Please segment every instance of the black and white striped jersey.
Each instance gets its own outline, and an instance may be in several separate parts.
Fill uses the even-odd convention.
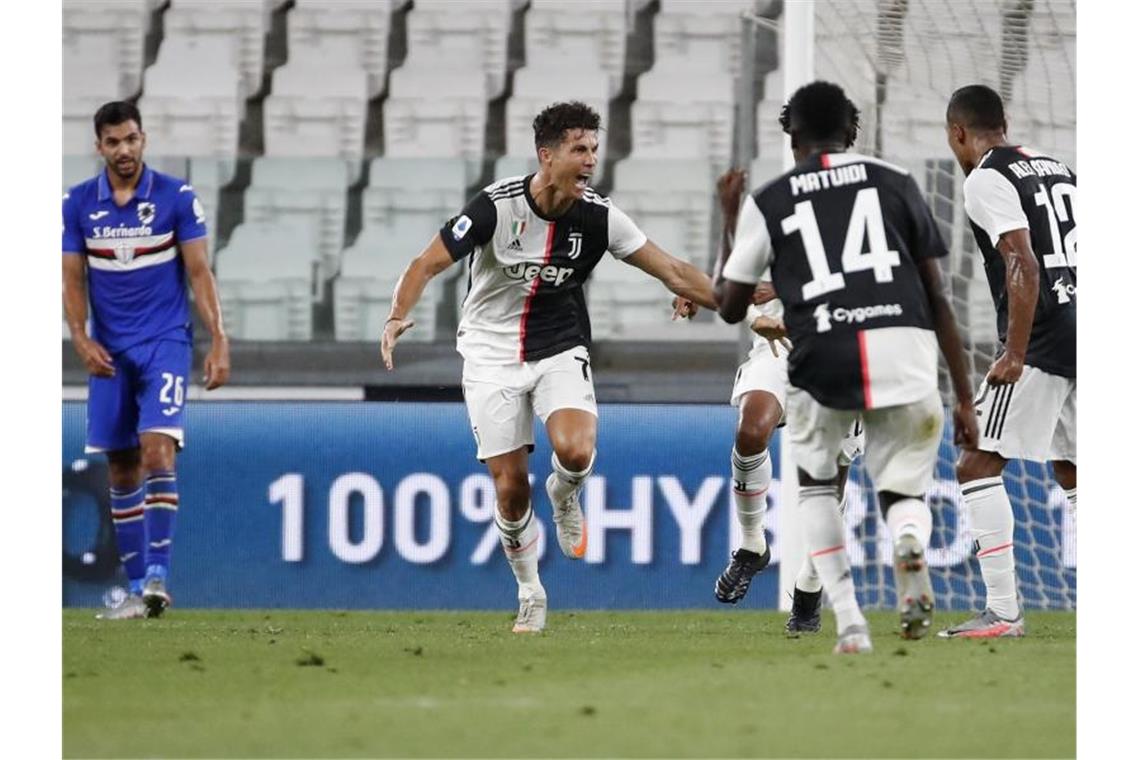
[[[937,344],[925,289],[918,272],[918,260],[946,255],[946,248],[914,179],[905,170],[881,160],[856,154],[815,154],[747,197],[741,211],[733,250],[722,269],[725,279],[753,285],[770,265],[772,281],[784,309],[784,319],[793,347],[788,360],[789,381],[825,406],[840,409],[871,409],[916,402],[937,388]]]
[[[624,213],[590,188],[559,217],[549,219],[538,210],[529,189],[531,175],[500,180],[481,190],[458,215],[446,222],[439,235],[454,260],[469,258],[469,286],[457,335],[457,348],[466,360],[483,364],[509,364],[541,360],[578,345],[590,345],[591,331],[583,285],[606,251],[621,260],[643,246],[648,238]]]
[[[985,269],[996,311],[998,336],[1004,345],[1007,336],[1008,306],[1005,262],[996,247],[1002,234],[1011,230],[1028,229],[1033,250],[1039,264],[1039,291],[1025,363],[1052,374],[1076,378],[1076,175],[1065,164],[1028,148],[1019,146],[998,146],[988,152],[966,179],[963,189],[966,211],[984,260]]]

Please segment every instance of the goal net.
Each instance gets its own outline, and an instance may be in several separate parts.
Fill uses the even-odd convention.
[[[856,150],[907,167],[922,186],[950,250],[943,269],[970,358],[975,385],[983,378],[996,353],[994,310],[983,268],[962,203],[962,174],[947,146],[944,125],[945,104],[955,87],[981,82],[1000,92],[1007,105],[1010,141],[1034,147],[1076,168],[1075,52],[1076,22],[1074,0],[816,0],[814,4],[814,77],[839,83],[861,110],[863,127]],[[1005,480],[1014,509],[1017,570],[1025,607],[1071,609],[1076,605],[1075,526],[1064,495],[1045,466],[1015,461],[1006,469]],[[929,495],[935,527],[928,556],[940,608],[981,608],[986,594],[969,537],[968,520],[954,477],[955,448],[951,445],[948,423],[934,485]],[[868,607],[893,607],[895,600],[889,534],[881,519],[873,487],[861,466],[853,469],[847,497],[848,546],[861,602]],[[765,77],[764,95],[756,111],[758,157],[752,171],[777,171],[784,143],[774,119],[783,100],[783,77],[778,70]],[[953,399],[944,367],[940,381],[947,407]],[[796,570],[798,561],[781,572]]]

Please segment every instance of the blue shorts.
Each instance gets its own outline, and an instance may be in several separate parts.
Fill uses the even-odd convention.
[[[188,390],[192,358],[192,346],[186,342],[159,339],[134,346],[113,356],[115,376],[111,378],[89,377],[86,453],[131,449],[139,446],[138,434],[144,432],[164,433],[174,439],[180,450],[183,444],[183,408]]]

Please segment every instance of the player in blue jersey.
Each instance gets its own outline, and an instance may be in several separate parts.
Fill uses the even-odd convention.
[[[63,284],[65,313],[75,349],[89,371],[86,452],[105,452],[109,461],[112,514],[120,556],[130,581],[130,595],[100,617],[115,619],[159,616],[172,601],[166,586],[178,501],[175,455],[184,443],[183,410],[191,370],[192,334],[186,289],[188,279],[200,317],[212,334],[212,344],[203,366],[207,391],[225,384],[230,372],[229,346],[222,324],[220,304],[207,256],[205,214],[189,183],[158,172],[142,163],[146,138],[138,110],[128,102],[109,102],[94,114],[96,147],[107,166],[99,175],[71,188],[63,199]]]

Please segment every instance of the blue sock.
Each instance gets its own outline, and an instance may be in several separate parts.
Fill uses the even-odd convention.
[[[178,507],[178,495],[175,471],[150,471],[146,479],[145,517],[146,537],[146,552],[145,563],[147,576],[158,575],[165,578],[169,569],[170,549],[173,537]]]
[[[120,560],[128,576],[131,593],[141,593],[145,572],[146,559],[145,554],[144,497],[142,485],[134,488],[110,488],[111,513]]]

